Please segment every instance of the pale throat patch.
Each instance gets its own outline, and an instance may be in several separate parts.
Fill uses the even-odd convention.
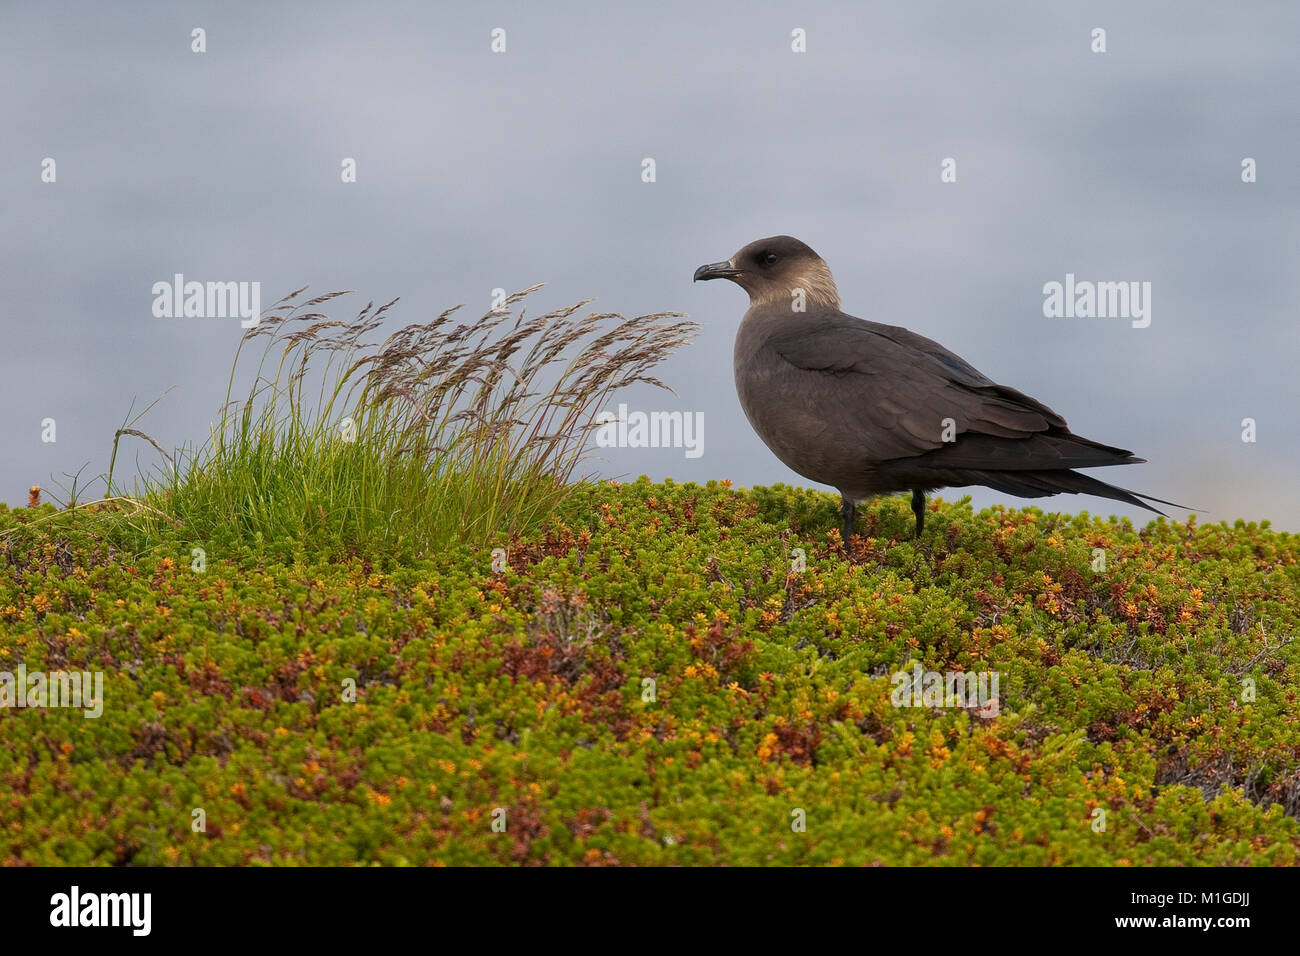
[[[793,291],[801,288],[807,309],[824,308],[840,309],[840,299],[838,290],[829,269],[824,262],[818,261],[810,264],[790,280],[788,284],[766,284],[759,294],[751,294],[752,305],[765,305],[775,303],[789,304],[794,300]]]

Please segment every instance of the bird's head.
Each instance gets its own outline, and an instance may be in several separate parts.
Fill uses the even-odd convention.
[[[840,303],[838,291],[827,264],[809,246],[791,236],[776,236],[749,243],[728,260],[701,266],[694,273],[694,280],[726,278],[740,285],[750,296],[751,307],[773,304],[790,304],[802,301],[805,309],[828,308],[839,309]]]

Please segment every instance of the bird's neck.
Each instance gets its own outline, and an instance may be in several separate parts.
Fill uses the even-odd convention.
[[[806,267],[787,284],[768,286],[751,292],[751,309],[775,305],[784,305],[795,313],[825,309],[840,310],[840,299],[837,287],[829,269],[824,262],[817,262]]]

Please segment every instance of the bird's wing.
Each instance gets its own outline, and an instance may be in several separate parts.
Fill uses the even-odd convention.
[[[1129,453],[1070,435],[1064,419],[1048,407],[1014,389],[993,382],[960,357],[931,340],[903,328],[865,321],[834,310],[807,315],[806,319],[772,335],[766,344],[786,365],[780,386],[817,408],[830,433],[853,442],[877,461],[925,456],[927,462],[946,467],[1027,469],[1112,464]],[[957,440],[944,442],[946,419],[953,419],[948,432]]]

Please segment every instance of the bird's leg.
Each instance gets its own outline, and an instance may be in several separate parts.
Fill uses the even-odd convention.
[[[925,493],[920,489],[913,489],[912,498],[912,509],[916,518],[916,529],[915,534],[916,538],[920,537],[922,533],[924,524],[924,517],[926,504],[925,499]]]
[[[856,513],[856,507],[855,503],[842,496],[842,504],[841,513],[843,520],[842,538],[846,549],[847,549],[853,529]]]

